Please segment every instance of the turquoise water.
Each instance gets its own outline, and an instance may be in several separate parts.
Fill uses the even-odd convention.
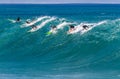
[[[0,79],[119,79],[120,77],[120,4],[113,5],[115,4],[106,4],[102,5],[98,4],[67,4],[61,5],[63,4],[55,5],[37,5],[31,4],[27,5],[19,4],[1,4],[0,7]],[[47,35],[47,33],[50,29],[50,25],[59,25],[64,22],[69,23],[76,23],[73,25],[78,26],[82,23],[87,24],[98,24],[94,28],[82,34],[78,33],[71,34],[67,34],[68,29],[68,25],[63,26],[63,28],[57,30],[57,33],[53,34]],[[34,32],[30,33],[31,27],[25,25],[25,20],[33,20],[42,19],[34,23],[34,25],[42,27],[40,29]],[[21,22],[14,22],[18,16],[21,18]],[[46,22],[52,18],[56,19],[48,22]]]

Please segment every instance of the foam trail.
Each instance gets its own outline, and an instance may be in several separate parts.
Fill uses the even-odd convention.
[[[57,29],[60,29],[67,25],[72,24],[74,23],[70,23],[64,22],[62,23],[58,25],[57,24]]]
[[[104,20],[106,21],[102,21],[96,24],[96,26],[106,23],[108,21]]]
[[[38,26],[36,27],[38,28],[33,29],[33,28],[29,31],[27,32],[33,32],[38,30],[44,26],[48,23],[56,19],[57,18],[52,17],[52,18],[47,20],[43,22]]]
[[[91,30],[95,27],[105,23],[108,21],[102,21],[100,22],[95,24],[90,27],[86,30],[81,30],[81,34],[83,34],[89,31],[90,30]]]
[[[29,24],[26,23],[25,26],[26,27],[33,25],[38,22],[41,21],[46,18],[49,18],[49,16],[45,16],[38,18],[38,19],[33,21]]]
[[[14,23],[16,23],[16,20],[11,19],[7,19],[11,22]]]
[[[106,23],[106,21],[102,21],[98,23],[82,23],[76,26],[75,27],[76,30],[71,32],[68,32],[68,34],[72,34],[80,32],[80,34],[83,34],[87,32],[97,26],[102,24]],[[82,26],[84,25],[87,25],[89,28],[86,30],[84,30]]]

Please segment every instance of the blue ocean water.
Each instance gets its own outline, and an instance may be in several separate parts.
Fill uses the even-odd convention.
[[[120,79],[120,4],[40,4],[0,4],[0,79]],[[87,24],[96,24],[96,26],[90,30],[82,34],[78,33],[71,34],[67,34],[68,28],[69,30],[68,24],[62,25],[63,22],[70,23],[75,23],[75,26],[78,26],[82,23]],[[28,25],[25,24],[26,20],[34,20],[33,24],[42,28],[34,32],[28,32],[32,28]],[[50,25],[62,26],[62,28],[57,30],[57,33],[53,34],[47,35],[47,33],[50,29]],[[21,18],[21,22],[15,22],[17,17]],[[50,21],[51,18],[55,18],[55,20]]]

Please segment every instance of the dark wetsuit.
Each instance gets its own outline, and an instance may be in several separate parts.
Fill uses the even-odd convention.
[[[50,27],[53,29],[55,29],[57,27],[54,25]]]
[[[20,17],[18,17],[16,21],[19,22],[20,21]]]
[[[36,28],[38,27],[34,25],[31,26],[33,29]]]
[[[90,28],[86,25],[81,26],[85,29],[86,29]]]
[[[74,27],[73,25],[69,25],[72,30]]]
[[[25,22],[28,24],[30,24],[30,22],[28,21]]]

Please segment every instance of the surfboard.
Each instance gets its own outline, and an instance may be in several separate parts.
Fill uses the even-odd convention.
[[[56,30],[52,30],[52,29],[45,34],[49,35],[54,34],[57,32]]]

